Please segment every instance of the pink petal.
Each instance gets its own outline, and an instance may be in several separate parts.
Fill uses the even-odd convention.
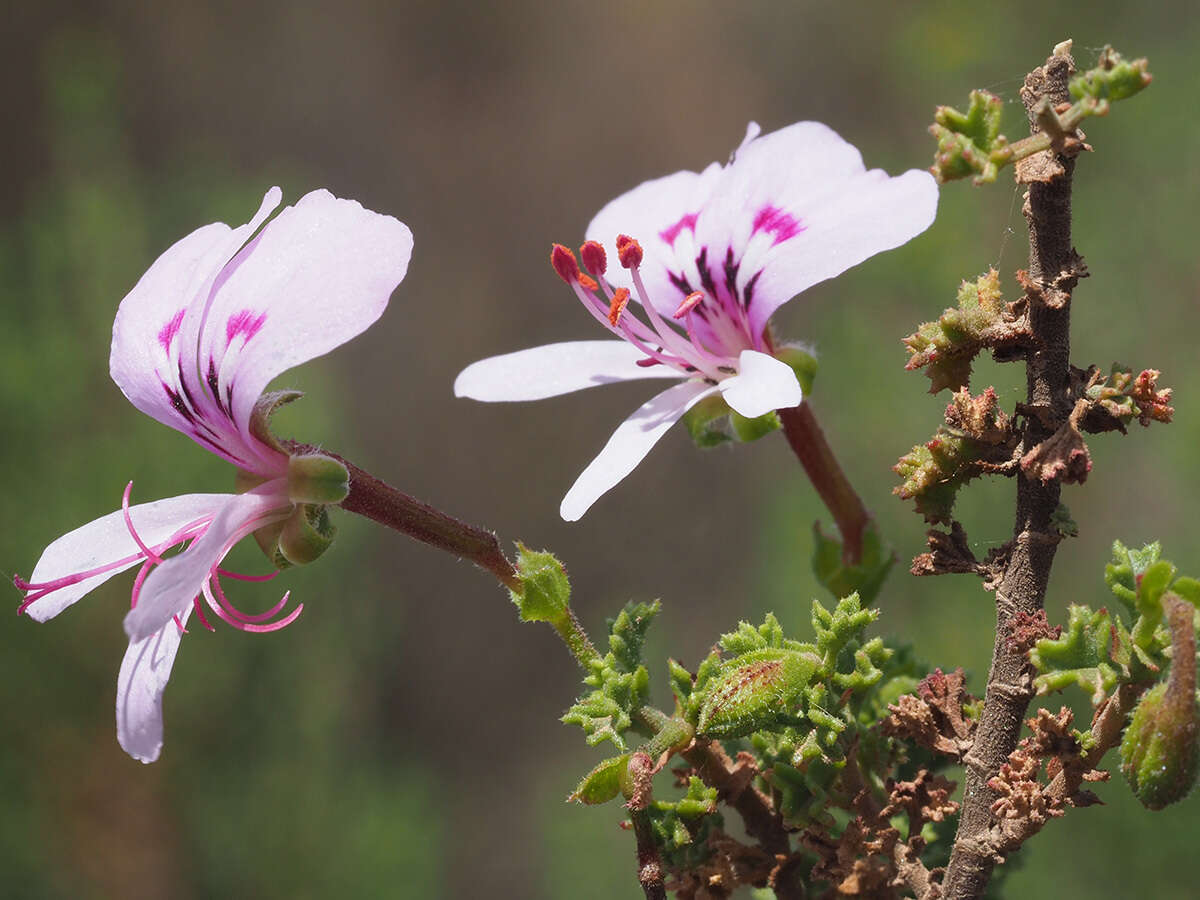
[[[111,376],[129,400],[141,411],[189,436],[238,465],[248,462],[236,430],[223,421],[207,397],[196,356],[196,342],[212,288],[227,263],[281,201],[279,188],[272,188],[266,195],[253,220],[235,230],[220,222],[204,226],[171,246],[154,263],[122,301],[114,323],[110,367]]]
[[[262,485],[246,493],[230,497],[217,513],[205,533],[183,552],[167,560],[152,571],[142,587],[137,604],[125,617],[125,631],[135,641],[139,641],[159,631],[176,616],[188,609],[208,578],[236,542],[258,528],[284,517],[292,508],[286,494],[286,479],[279,479]]]
[[[802,391],[793,369],[774,357],[753,350],[743,350],[739,358],[739,373],[720,382],[719,386],[723,399],[733,410],[748,418],[756,418],[774,410],[798,406],[802,400]]]
[[[689,380],[670,388],[656,396],[638,409],[618,427],[605,446],[579,477],[561,502],[560,513],[565,521],[577,521],[596,500],[628,475],[672,425],[676,422],[697,402],[718,390],[716,386],[697,380]]]
[[[126,525],[122,511],[118,510],[85,525],[57,539],[44,550],[28,581],[35,586],[51,583],[79,574],[112,566],[103,572],[60,587],[32,603],[27,610],[29,616],[39,622],[48,620],[115,575],[143,562],[140,551]],[[152,547],[161,544],[189,524],[212,517],[236,496],[231,494],[190,494],[130,507],[131,521],[144,542]]]
[[[642,245],[644,255],[641,272],[650,297],[662,315],[669,316],[674,313],[682,296],[670,278],[681,273],[681,260],[688,262],[694,259],[694,229],[697,215],[707,202],[722,167],[714,162],[702,173],[684,171],[644,183],[607,204],[592,220],[586,230],[586,239],[597,241],[609,249],[609,265],[606,277],[614,286],[633,288],[628,272],[619,265],[614,248],[617,236],[623,234],[634,238]]]
[[[230,263],[215,286],[199,343],[199,365],[206,373],[213,364],[219,384],[216,401],[249,441],[248,422],[252,407],[271,380],[289,368],[330,351],[367,328],[383,313],[391,293],[406,274],[412,247],[412,232],[395,218],[371,212],[354,201],[337,198],[322,189],[304,196],[295,206],[283,209]]]
[[[131,640],[122,662],[118,677],[116,707],[117,731],[119,744],[130,756],[144,763],[154,762],[160,754],[163,740],[162,699],[182,637],[181,627],[173,619],[157,632],[137,640]],[[191,606],[180,614],[180,624],[186,624]]]
[[[631,344],[620,341],[582,341],[551,344],[481,360],[467,367],[455,378],[454,395],[484,401],[524,401],[556,396],[599,385],[638,379],[682,377],[679,372],[664,365],[642,366],[637,364],[646,356]]]

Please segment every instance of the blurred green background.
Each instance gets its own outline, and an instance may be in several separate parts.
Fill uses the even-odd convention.
[[[1198,426],[1196,197],[1200,188],[1200,129],[1193,115],[1198,17],[1193,3],[1010,4],[762,2],[353,2],[69,3],[10,6],[0,48],[6,131],[0,154],[0,414],[4,476],[0,570],[27,575],[49,540],[115,507],[130,477],[136,501],[232,486],[227,465],[131,408],[106,376],[111,321],[119,300],[162,249],[203,222],[246,222],[267,186],[281,184],[289,201],[319,185],[405,220],[416,234],[413,264],[382,322],[348,348],[284,378],[308,397],[280,415],[281,430],[335,448],[374,473],[451,512],[560,555],[571,570],[580,616],[595,634],[626,599],[664,599],[650,658],[695,663],[723,629],[771,609],[800,633],[817,588],[807,570],[811,523],[824,514],[781,438],[699,454],[679,428],[577,525],[558,520],[560,495],[647,389],[630,385],[526,405],[480,405],[452,399],[452,377],[471,360],[540,343],[600,336],[545,262],[550,241],[575,244],[598,207],[642,180],[726,157],[753,118],[770,130],[803,118],[823,119],[889,172],[928,165],[933,145],[924,130],[936,103],[964,103],[968,89],[985,86],[1008,101],[1006,132],[1022,134],[1019,78],[1068,35],[1085,63],[1107,42],[1152,60],[1153,89],[1087,128],[1096,150],[1077,167],[1075,240],[1093,275],[1076,292],[1074,362],[1158,367],[1177,392],[1175,425],[1095,440],[1093,477],[1065,494],[1082,534],[1062,547],[1047,606],[1054,621],[1069,601],[1106,603],[1101,574],[1111,540],[1164,539],[1168,557],[1200,575]],[[288,587],[307,607],[295,626],[266,637],[192,629],[166,696],[167,740],[161,761],[144,768],[116,745],[112,705],[130,577],[119,577],[47,626],[13,616],[0,634],[0,896],[17,898],[402,897],[637,898],[632,840],[616,827],[619,809],[567,806],[562,798],[600,756],[556,720],[578,689],[572,661],[546,628],[523,626],[487,576],[421,546],[340,514],[341,539],[319,564],[237,592],[246,609]],[[778,317],[780,334],[813,343],[823,358],[813,402],[849,471],[904,560],[922,550],[923,523],[889,493],[895,458],[933,431],[945,403],[904,366],[900,337],[951,302],[958,281],[998,263],[1010,292],[1026,251],[1017,189],[1005,178],[987,189],[947,186],[934,227],[916,240],[804,295]],[[1193,896],[1200,801],[1150,815],[1117,780],[1098,789],[1106,803],[1054,822],[1026,849],[1003,889],[1009,897]],[[933,664],[966,667],[980,688],[991,645],[992,601],[972,578],[913,579],[898,570],[884,591],[882,630],[908,637]],[[1012,484],[974,484],[959,507],[978,555],[1010,536]],[[976,389],[993,382],[1011,406],[1024,375],[988,362],[977,367]],[[262,567],[244,547],[240,564]]]

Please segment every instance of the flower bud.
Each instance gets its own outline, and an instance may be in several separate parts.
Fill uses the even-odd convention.
[[[1200,713],[1193,691],[1173,698],[1168,683],[1161,683],[1146,693],[1135,708],[1120,747],[1121,768],[1135,796],[1149,809],[1158,810],[1185,797],[1195,784],[1200,763],[1200,745],[1198,741]]]
[[[732,737],[743,736],[771,725],[781,716],[795,715],[797,700],[817,668],[817,661],[812,655],[782,648],[768,648],[743,654],[730,660],[710,683],[699,713],[697,732],[707,736]]]

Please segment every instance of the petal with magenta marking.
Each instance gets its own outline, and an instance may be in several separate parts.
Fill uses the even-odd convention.
[[[638,364],[646,355],[631,344],[621,341],[580,341],[550,344],[485,359],[472,364],[460,373],[454,383],[455,396],[493,402],[534,400],[569,393],[594,386],[638,379],[683,377],[679,371],[663,365],[642,366]]]

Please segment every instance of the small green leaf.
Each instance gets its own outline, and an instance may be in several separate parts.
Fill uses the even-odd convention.
[[[567,799],[589,805],[601,804],[609,801],[621,793],[621,782],[632,754],[627,754],[607,759],[598,764],[579,784]]]
[[[877,595],[897,559],[895,553],[883,540],[875,522],[871,520],[864,531],[861,560],[856,564],[848,565],[844,562],[842,541],[838,537],[825,535],[818,522],[814,524],[814,546],[812,568],[819,582],[835,598],[841,598],[856,592],[867,602],[871,602]]]
[[[1111,649],[1114,633],[1114,623],[1107,610],[1093,611],[1085,606],[1073,605],[1068,608],[1068,626],[1058,639],[1044,638],[1038,641],[1028,657],[1040,674],[1034,680],[1035,689],[1042,694],[1076,684],[1091,694],[1093,704],[1098,704],[1122,680]]]
[[[522,583],[522,593],[509,592],[518,609],[520,621],[535,622],[540,621],[554,623],[564,620],[569,615],[570,584],[564,566],[550,553],[543,551],[532,551],[518,543],[517,573]]]

